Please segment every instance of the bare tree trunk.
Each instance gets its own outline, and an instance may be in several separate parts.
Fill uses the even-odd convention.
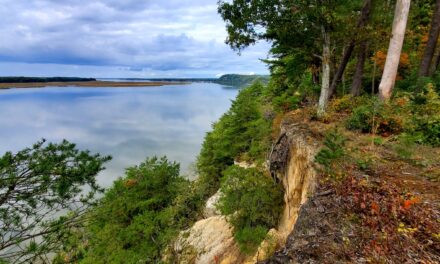
[[[331,68],[330,63],[331,55],[330,46],[331,44],[330,39],[330,35],[323,26],[322,31],[324,41],[323,48],[322,71],[322,81],[321,92],[318,107],[318,117],[323,116],[329,100],[330,86]]]
[[[393,88],[394,87],[399,64],[402,49],[405,35],[406,28],[411,0],[397,0],[395,12],[393,25],[392,34],[382,77],[381,82],[379,86],[379,95],[382,100],[387,100],[391,97]]]
[[[331,84],[330,89],[329,97],[333,96],[336,91],[337,84],[339,83],[345,70],[354,49],[355,45],[356,44],[355,39],[352,39],[349,44],[345,49],[344,53],[339,66],[334,76]],[[364,5],[361,12],[361,16],[357,24],[358,29],[362,29],[367,23],[369,19],[370,15],[371,6],[372,0],[364,0]]]
[[[352,40],[349,44],[344,50],[343,56],[341,61],[336,71],[331,83],[329,97],[333,96],[336,92],[336,88],[341,79],[344,72],[353,52],[355,46],[355,42],[356,41]]]
[[[362,82],[364,70],[364,66],[367,54],[367,41],[363,41],[360,46],[358,53],[358,57],[357,61],[356,68],[351,89],[351,94],[354,96],[358,96],[361,94]]]
[[[440,31],[440,0],[436,0],[435,9],[432,19],[430,31],[428,40],[421,63],[418,75],[419,75],[419,77],[429,76],[429,71],[431,63],[433,59]]]

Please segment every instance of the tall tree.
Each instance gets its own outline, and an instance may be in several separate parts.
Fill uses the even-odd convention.
[[[440,31],[440,0],[436,0],[434,12],[432,18],[431,27],[429,33],[428,41],[422,58],[418,75],[421,77],[425,77],[429,75],[430,68],[435,52],[437,45],[438,40]]]
[[[351,89],[351,95],[355,96],[359,96],[361,94],[362,82],[363,75],[364,71],[364,66],[367,55],[367,42],[368,41],[364,40],[359,47],[357,59],[357,62],[354,75],[353,77],[353,81]]]
[[[333,78],[330,88],[329,96],[331,97],[336,91],[337,84],[339,83],[343,75],[347,65],[349,61],[356,44],[356,38],[352,37],[349,43],[345,49],[341,61],[337,70]],[[364,0],[363,7],[361,11],[361,15],[358,20],[357,25],[357,31],[359,32],[363,31],[365,27],[369,20],[372,4],[372,0]],[[359,71],[358,74],[362,72]]]
[[[392,34],[389,46],[386,60],[381,82],[379,86],[379,95],[382,100],[387,100],[391,97],[393,88],[394,88],[396,78],[402,49],[405,35],[411,1],[412,0],[397,0],[395,10]]]
[[[330,89],[331,67],[331,48],[330,35],[323,25],[322,29],[322,33],[324,41],[323,40],[323,45],[322,68],[322,79],[321,92],[318,104],[318,116],[322,116],[324,113],[330,97]]]

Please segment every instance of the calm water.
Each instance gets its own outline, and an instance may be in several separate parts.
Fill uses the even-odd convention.
[[[209,83],[196,83],[186,85],[139,88],[65,88],[53,87],[34,89],[20,89],[0,90],[0,155],[7,151],[16,151],[29,146],[41,138],[45,138],[49,141],[56,142],[66,139],[77,144],[81,148],[113,156],[113,160],[106,166],[107,170],[98,176],[98,182],[107,188],[117,177],[122,175],[126,167],[138,164],[148,156],[159,155],[167,155],[169,159],[181,162],[183,174],[188,172],[200,149],[205,133],[211,129],[211,124],[215,121],[229,108],[231,101],[238,94],[236,90]]]

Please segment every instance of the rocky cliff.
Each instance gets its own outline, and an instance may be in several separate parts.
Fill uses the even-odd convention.
[[[307,125],[286,121],[281,124],[281,134],[274,144],[271,150],[267,166],[271,173],[272,177],[283,185],[285,193],[284,198],[285,203],[282,216],[278,227],[269,231],[268,238],[262,243],[254,256],[243,256],[234,240],[232,229],[224,216],[218,215],[215,204],[221,194],[220,192],[208,200],[205,212],[205,219],[196,222],[194,226],[187,230],[182,232],[175,246],[175,250],[179,256],[179,263],[195,263],[199,264],[212,263],[254,263],[266,259],[285,244],[287,237],[292,231],[298,217],[298,213],[301,207],[313,193],[315,189],[317,175],[315,169],[314,158],[319,149],[319,135],[314,133]]]

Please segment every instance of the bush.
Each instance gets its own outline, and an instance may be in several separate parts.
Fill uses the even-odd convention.
[[[68,252],[60,253],[56,260],[61,263],[62,256],[75,256],[76,259],[69,259],[73,262],[90,263],[157,263],[161,261],[161,254],[163,250],[178,233],[183,226],[182,222],[184,218],[175,207],[176,200],[181,194],[190,193],[190,183],[179,175],[179,164],[170,162],[165,158],[150,158],[138,166],[127,169],[126,176],[115,181],[113,187],[108,190],[98,205],[87,215],[88,223],[78,234],[79,240],[71,239],[75,245],[70,246],[66,243],[66,250],[74,250],[78,252]]]
[[[357,130],[363,133],[374,133],[386,136],[393,134],[400,134],[403,130],[404,122],[402,119],[402,113],[398,111],[402,108],[398,104],[386,103],[382,103],[375,97],[365,101],[365,103],[353,109],[351,116],[348,119],[346,123],[346,128],[350,130]]]
[[[428,144],[434,146],[440,146],[440,97],[436,91],[435,92],[434,87],[431,83],[426,86],[424,91],[416,96],[413,101],[413,123],[408,132],[411,133],[418,133],[422,135],[422,143]]]
[[[223,194],[219,201],[219,208],[223,215],[229,215],[231,224],[234,226],[234,236],[239,245],[241,250],[245,253],[252,253],[258,246],[266,236],[269,229],[275,227],[278,223],[280,216],[283,203],[283,191],[280,185],[276,183],[269,177],[256,168],[246,169],[236,166],[232,166],[225,171],[221,189]]]
[[[246,226],[241,229],[237,230],[234,235],[235,240],[236,240],[240,247],[240,249],[243,253],[247,254],[251,254],[252,253],[256,250],[263,240],[267,238],[268,229],[266,227],[260,226],[252,227]]]
[[[346,155],[344,149],[346,140],[345,137],[336,131],[332,131],[326,135],[324,142],[324,146],[318,153],[315,157],[315,161],[323,166],[327,169],[331,169],[330,168],[332,161],[339,159]]]

